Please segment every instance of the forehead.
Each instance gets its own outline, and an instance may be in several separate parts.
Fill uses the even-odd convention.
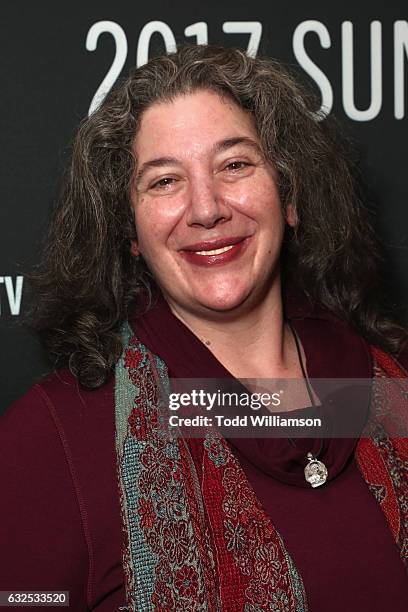
[[[173,101],[155,103],[146,110],[142,116],[139,129],[135,137],[134,144],[135,153],[139,161],[146,156],[157,155],[168,155],[171,151],[177,152],[181,155],[191,155],[203,153],[211,149],[215,142],[225,139],[239,137],[248,137],[259,143],[259,140],[253,117],[228,97],[209,90],[200,90],[192,93],[179,95]]]

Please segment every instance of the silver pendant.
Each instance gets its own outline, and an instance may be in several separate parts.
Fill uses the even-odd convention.
[[[313,457],[312,453],[309,452],[307,456],[309,462],[306,466],[304,470],[305,478],[308,483],[314,488],[318,487],[322,485],[326,482],[328,475],[328,471],[324,463],[320,461]]]

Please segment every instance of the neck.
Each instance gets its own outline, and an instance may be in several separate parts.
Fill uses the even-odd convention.
[[[173,314],[181,320],[208,348],[223,365],[237,378],[301,378],[302,374],[300,370],[295,343],[289,327],[284,323],[280,283],[274,283],[273,288],[261,302],[238,316],[206,319],[169,302]]]

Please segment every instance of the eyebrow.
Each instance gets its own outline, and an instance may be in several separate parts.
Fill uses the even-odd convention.
[[[229,138],[216,142],[211,149],[212,154],[217,154],[235,146],[239,144],[243,144],[255,150],[259,154],[263,155],[261,148],[257,142],[251,138],[242,136],[243,137],[235,137]],[[159,168],[168,165],[181,165],[181,161],[173,157],[162,157],[150,160],[142,164],[141,168],[137,171],[135,179],[135,185],[137,186],[140,182],[144,174],[151,168]]]

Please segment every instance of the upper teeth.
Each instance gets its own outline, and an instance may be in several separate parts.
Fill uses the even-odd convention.
[[[199,255],[217,255],[225,252],[231,249],[234,245],[230,245],[217,249],[213,250],[199,251],[194,252]]]

